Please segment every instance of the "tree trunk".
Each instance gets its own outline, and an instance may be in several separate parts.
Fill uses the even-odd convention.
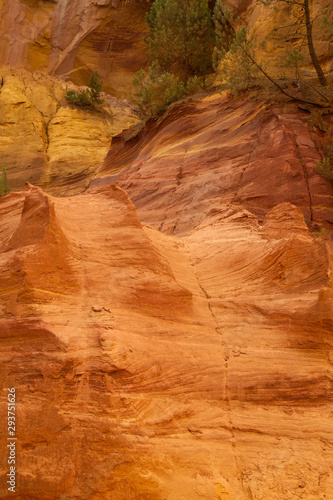
[[[183,81],[185,89],[187,88],[188,76],[189,67],[188,40],[188,14],[189,16],[188,7],[188,3],[186,0],[184,8],[183,22],[184,44],[184,79]]]
[[[312,34],[312,25],[310,17],[309,4],[309,0],[304,0],[304,6],[306,18],[306,24],[307,38],[309,50],[312,62],[315,68],[320,82],[322,86],[327,86],[327,80],[324,74],[319,62],[314,48]]]

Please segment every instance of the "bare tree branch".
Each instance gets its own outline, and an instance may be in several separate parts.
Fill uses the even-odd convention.
[[[310,101],[293,96],[285,91],[273,78],[269,76],[267,72],[259,65],[251,55],[242,45],[238,43],[236,39],[235,39],[237,44],[246,55],[251,61],[268,80],[275,86],[279,89],[281,93],[282,93],[291,99],[295,101],[313,105],[317,107],[330,107],[330,102],[325,98],[328,102],[328,104],[326,105],[316,102]]]

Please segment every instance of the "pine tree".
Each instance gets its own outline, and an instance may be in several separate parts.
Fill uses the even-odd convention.
[[[191,60],[191,67],[194,71],[196,75],[202,76],[204,89],[206,86],[206,77],[212,70],[212,55],[215,43],[215,31],[212,22],[211,12],[206,1],[204,0],[200,0],[194,4],[194,23],[193,28],[194,34],[191,38],[191,45],[190,50],[192,55]]]
[[[226,55],[230,48],[231,43],[232,44],[235,37],[235,31],[230,23],[230,19],[238,24],[238,18],[235,20],[231,13],[224,5],[220,0],[218,0],[215,5],[214,10],[214,14],[213,18],[215,27],[215,37],[216,45],[213,52],[213,63],[215,70],[218,70],[219,63]]]
[[[148,48],[148,58],[151,63],[157,61],[162,71],[171,72],[181,72],[185,89],[188,83],[190,73],[202,76],[204,81],[209,70],[212,66],[212,58],[214,31],[207,0],[155,0],[150,11],[146,16],[146,20],[149,32],[146,41]]]
[[[95,71],[95,72],[91,74],[89,81],[89,88],[88,90],[90,95],[90,99],[92,103],[95,103],[100,104],[104,101],[100,97],[100,93],[102,89],[103,81],[99,81],[99,76],[97,71]]]
[[[215,4],[214,15],[214,19],[217,45],[214,50],[214,64],[216,69],[221,76],[223,83],[231,92],[235,97],[241,91],[249,87],[257,75],[258,70],[258,66],[255,61],[255,56],[252,42],[248,40],[248,32],[245,26],[236,31],[232,28],[232,24],[238,24],[239,22],[225,6],[220,0]]]
[[[269,75],[262,65],[257,62],[255,53],[252,41],[248,39],[246,26],[244,26],[237,31],[232,28],[232,24],[237,25],[239,20],[235,19],[229,10],[218,0],[216,3],[214,11],[214,20],[216,27],[216,35],[217,45],[214,50],[214,66],[222,75],[226,85],[230,89],[232,93],[237,94],[239,90],[245,89],[251,81],[259,72],[263,75],[284,95],[293,100],[304,103],[326,108],[330,106],[330,102],[324,95],[320,93],[321,97],[325,99],[326,103],[322,103],[296,97],[285,91],[277,81]],[[288,1],[286,0],[275,0],[278,1]],[[294,4],[293,0],[289,2]]]

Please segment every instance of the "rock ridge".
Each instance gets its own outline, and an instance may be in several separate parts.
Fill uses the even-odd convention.
[[[176,104],[158,121],[149,120],[139,132],[124,132],[115,138],[98,174],[91,182],[91,186],[115,182],[128,192],[137,209],[140,220],[169,234],[184,235],[195,228],[215,211],[228,214],[230,210],[244,208],[258,217],[260,222],[273,207],[281,203],[288,202],[300,207],[309,226],[322,225],[330,231],[332,224],[332,186],[315,171],[316,164],[324,155],[321,143],[323,139],[321,131],[312,124],[309,113],[292,104],[276,105],[263,102],[258,104],[245,97],[235,100],[224,95],[212,94]],[[168,207],[167,213],[162,208]]]

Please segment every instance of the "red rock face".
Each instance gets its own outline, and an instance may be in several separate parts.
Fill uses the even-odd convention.
[[[64,497],[86,499],[233,499],[329,498],[333,491],[331,470],[333,426],[331,417],[332,371],[332,252],[324,239],[311,236],[300,209],[286,202],[269,211],[262,227],[254,214],[236,205],[229,211],[215,212],[182,239],[166,235],[140,223],[133,204],[124,190],[114,186],[94,186],[88,193],[68,198],[52,198],[29,184],[25,190],[0,199],[0,292],[1,296],[0,343],[2,402],[7,387],[16,387],[18,408],[17,453],[20,462],[16,498],[53,499]],[[0,497],[9,499],[4,480],[7,469],[6,455],[1,453]],[[183,212],[187,229],[191,219],[184,203]],[[6,404],[0,404],[0,419],[5,422]],[[6,435],[1,433],[0,448],[6,450]]]
[[[140,220],[169,234],[182,235],[186,234],[216,211],[227,214],[236,207],[244,207],[262,220],[266,213],[279,203],[290,202],[300,207],[307,222],[316,222],[329,228],[333,221],[332,216],[333,192],[331,184],[316,173],[314,168],[323,155],[321,144],[321,132],[309,122],[310,113],[298,109],[293,105],[281,107],[273,107],[243,99],[239,101],[216,95],[173,106],[158,122],[148,122],[138,135],[132,138],[125,134],[114,140],[99,176],[92,184],[115,182],[128,192],[137,209]]]

